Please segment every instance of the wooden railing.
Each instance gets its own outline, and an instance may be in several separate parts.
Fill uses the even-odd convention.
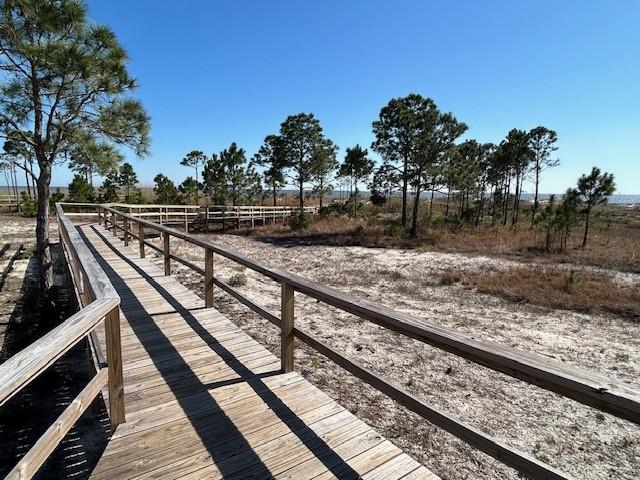
[[[218,223],[224,226],[231,225],[239,228],[242,222],[250,223],[252,228],[259,224],[264,224],[270,221],[274,223],[278,221],[284,222],[294,213],[299,211],[299,207],[283,206],[256,206],[246,205],[240,206],[218,205],[203,206],[195,205],[132,204],[118,203],[112,203],[103,205],[119,211],[163,225],[182,225],[187,232],[190,224],[198,219],[206,223]],[[93,217],[97,215],[95,204],[87,203],[76,203],[62,202],[67,217]],[[310,214],[318,213],[318,206],[308,206],[303,208],[305,213]]]
[[[253,229],[257,222],[264,224],[270,220],[274,223],[279,220],[283,222],[293,214],[300,211],[299,207],[285,206],[239,206],[217,205],[205,206],[205,221],[220,222],[224,224],[228,221],[235,222],[239,228],[241,221],[250,222]],[[308,214],[313,214],[318,212],[318,207],[312,206],[303,207],[303,211]]]
[[[206,307],[213,307],[213,286],[217,286],[249,308],[281,329],[281,368],[285,373],[294,369],[294,337],[300,340],[365,382],[429,421],[503,463],[534,479],[570,479],[569,475],[511,447],[448,413],[435,408],[403,389],[398,385],[344,355],[294,324],[294,293],[298,292],[394,331],[449,352],[483,366],[543,388],[637,424],[640,423],[640,393],[620,383],[566,365],[542,356],[528,353],[497,344],[474,339],[455,331],[353,296],[248,258],[228,248],[178,230],[159,225],[118,211],[105,206],[98,206],[102,223],[116,235],[121,230],[126,244],[134,237],[138,239],[141,257],[147,246],[163,254],[165,275],[171,275],[171,260],[175,260],[204,276]],[[220,255],[272,279],[281,285],[281,317],[277,317],[245,297],[214,275],[214,254]],[[171,253],[169,239],[173,237],[204,249],[205,269]],[[161,248],[145,240],[144,228],[159,232],[163,239]],[[132,228],[133,223],[137,224],[136,233]]]
[[[79,306],[79,311],[42,337],[0,365],[0,407],[4,404],[51,365],[72,347],[92,335],[104,318],[107,362],[101,361],[96,365],[95,374],[86,386],[66,408],[53,424],[42,435],[8,475],[6,479],[26,479],[32,477],[104,387],[108,385],[109,414],[112,428],[125,421],[123,379],[120,336],[119,297],[103,271],[66,215],[59,203],[56,207],[60,239],[68,265],[73,287]],[[95,335],[92,344],[96,347]]]
[[[19,197],[13,194],[0,194],[0,209],[7,209],[11,211],[14,209],[18,212],[20,208],[20,204]]]

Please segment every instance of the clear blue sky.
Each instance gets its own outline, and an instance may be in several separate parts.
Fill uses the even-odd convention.
[[[312,111],[320,120],[327,135],[341,147],[341,158],[346,147],[359,143],[368,147],[372,140],[371,123],[390,98],[414,92],[433,98],[443,110],[450,111],[470,126],[468,136],[483,141],[499,142],[511,128],[529,129],[540,124],[558,131],[562,166],[547,174],[542,183],[543,192],[561,192],[594,164],[615,173],[619,193],[640,193],[640,1],[452,1],[220,1],[96,0],[89,3],[91,19],[111,26],[131,56],[130,69],[141,85],[136,95],[143,101],[152,119],[152,155],[144,160],[131,159],[142,182],[148,185],[159,171],[179,181],[192,172],[178,163],[188,150],[219,151],[235,140],[252,155],[267,134],[276,132],[286,115]],[[54,184],[67,184],[71,176],[64,165],[55,172]]]

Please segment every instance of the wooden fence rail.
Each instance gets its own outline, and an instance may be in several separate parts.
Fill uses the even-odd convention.
[[[533,384],[634,423],[640,423],[640,393],[620,383],[565,365],[542,356],[520,351],[494,343],[477,340],[445,327],[438,326],[374,303],[355,298],[345,293],[250,259],[228,248],[178,230],[161,225],[117,211],[107,206],[97,206],[104,225],[116,234],[120,226],[116,220],[138,223],[139,232],[146,228],[159,232],[163,239],[163,248],[158,247],[145,240],[144,234],[138,235],[138,241],[163,254],[166,275],[171,274],[170,261],[174,259],[205,276],[205,298],[208,305],[213,303],[213,287],[217,286],[269,321],[281,328],[281,366],[283,371],[293,371],[294,336],[351,373],[434,424],[533,479],[570,479],[568,475],[526,454],[516,451],[507,445],[445,412],[435,409],[378,374],[358,364],[294,325],[294,293],[298,292],[394,331],[447,351],[483,366]],[[254,303],[215,276],[213,254],[218,254],[268,277],[281,284],[281,314],[279,318]],[[178,238],[204,249],[205,269],[201,268],[186,260],[170,253],[170,237]]]
[[[91,336],[104,318],[107,361],[95,364],[95,374],[88,384],[45,432],[8,475],[6,479],[27,479],[33,476],[103,388],[107,386],[109,393],[109,412],[112,428],[125,421],[119,310],[120,298],[75,228],[65,215],[62,208],[58,203],[57,210],[60,239],[78,303],[79,311],[61,324],[16,354],[0,365],[0,407],[75,345]],[[96,352],[96,358],[101,359],[101,352]],[[96,346],[95,340],[90,343]]]

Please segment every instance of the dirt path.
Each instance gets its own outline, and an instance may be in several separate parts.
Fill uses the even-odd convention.
[[[210,235],[213,240],[273,266],[282,268],[358,296],[472,335],[543,355],[611,377],[640,389],[640,327],[618,317],[575,313],[515,304],[490,296],[477,294],[456,286],[440,286],[438,274],[442,268],[479,269],[505,268],[501,259],[454,254],[354,247],[280,246],[262,243],[245,237]],[[520,449],[579,478],[594,479],[616,478],[635,479],[640,468],[640,429],[634,425],[492,371],[341,312],[296,293],[296,323],[354,359],[396,381],[432,405],[449,412]],[[296,366],[306,377],[446,479],[487,478],[517,478],[515,472],[471,448],[386,398],[306,347],[296,348]],[[216,256],[215,273],[225,280],[241,272],[248,282],[236,289],[273,313],[279,313],[280,286],[271,280]],[[216,306],[274,352],[279,350],[278,330],[231,298],[217,291]],[[202,251],[172,239],[172,252],[202,265]],[[184,282],[200,293],[203,279],[174,262],[174,269]]]

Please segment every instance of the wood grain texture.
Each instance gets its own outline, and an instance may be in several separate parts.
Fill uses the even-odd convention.
[[[125,247],[124,242],[107,234],[102,227],[85,225],[81,228],[99,260],[108,264],[107,274],[121,298],[121,336],[124,390],[127,422],[117,426],[92,475],[93,479],[146,478],[219,478],[237,476],[274,477],[296,468],[296,478],[309,478],[339,469],[356,478],[372,472],[402,452],[296,373],[280,373],[281,361],[212,307],[207,308],[205,303],[171,276],[164,276],[163,267],[138,256],[138,248]],[[416,462],[408,457],[404,461],[389,465],[384,472],[397,470],[397,479]],[[348,451],[361,455],[356,467],[347,465]],[[294,290],[290,289],[284,296],[292,299]],[[210,272],[212,285],[220,283]],[[422,478],[433,478],[430,473]]]
[[[205,303],[205,307],[213,307],[214,293],[214,280],[213,251],[210,249],[205,249],[205,277],[204,281]]]
[[[110,311],[117,309],[118,301],[114,299],[104,299],[95,301],[19,352],[0,365],[0,406],[4,404],[22,388],[52,364],[73,346],[83,339],[91,331],[95,328]]]
[[[107,316],[105,323],[105,330],[107,362],[109,375],[108,382],[109,415],[111,424],[113,430],[120,424],[125,422],[124,386],[123,379],[123,370],[120,329],[120,315],[118,309],[113,309]]]
[[[139,254],[141,258],[145,258],[145,243],[144,239],[145,235],[144,231],[144,227],[142,224],[138,224],[138,232],[139,250]]]
[[[281,369],[285,374],[294,370],[294,290],[292,286],[286,283],[282,283],[281,290],[281,320],[280,324],[281,334]]]
[[[171,267],[170,238],[170,234],[167,232],[162,232],[163,245],[164,263],[164,274],[167,276],[171,275]]]

